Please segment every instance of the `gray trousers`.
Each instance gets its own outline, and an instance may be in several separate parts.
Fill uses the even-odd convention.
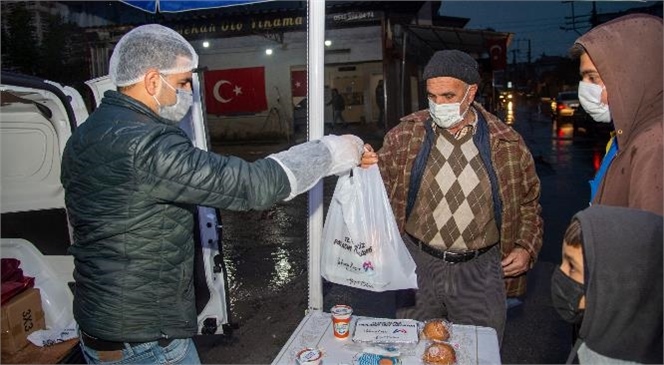
[[[415,306],[397,309],[397,318],[410,318],[422,321],[434,318],[445,318],[455,324],[461,324],[482,326],[494,328],[498,333],[499,344],[502,344],[506,318],[506,297],[499,245],[495,246],[487,252],[469,261],[460,263],[448,263],[421,250],[412,240],[409,235],[403,234],[403,239],[417,266],[418,286],[415,297]]]

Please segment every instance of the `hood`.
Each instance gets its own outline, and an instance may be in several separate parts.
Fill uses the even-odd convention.
[[[594,28],[579,38],[576,42],[584,47],[597,69],[607,89],[609,106],[617,135],[619,146],[624,146],[637,131],[648,128],[650,124],[662,122],[663,75],[662,68],[663,63],[662,26],[662,18],[643,14],[634,14],[625,16],[603,24]]]
[[[662,316],[663,286],[662,251],[662,216],[645,211],[613,206],[594,205],[575,215],[582,227],[586,297],[586,308],[579,335],[592,350],[609,357],[642,363],[663,363]]]

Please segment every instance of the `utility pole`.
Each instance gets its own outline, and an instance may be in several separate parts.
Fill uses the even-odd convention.
[[[516,81],[515,79],[517,74],[518,76],[517,63],[516,59],[517,57],[517,53],[519,53],[519,49],[512,49],[511,51],[513,56],[512,61],[512,66],[510,74],[510,79],[515,85]]]
[[[519,53],[519,49],[514,49],[512,50],[511,51],[513,56],[512,63],[515,68],[516,66],[516,54]]]
[[[565,4],[568,3],[571,5],[572,17],[566,16],[565,19],[569,20],[565,23],[567,27],[560,27],[561,30],[567,31],[571,30],[575,31],[579,35],[583,35],[578,29],[581,27],[586,27],[581,25],[579,21],[576,20],[579,18],[588,18],[592,15],[575,15],[575,6],[574,8],[575,2],[573,1],[561,1]],[[588,22],[587,19],[582,22]]]
[[[592,3],[592,7],[590,19],[590,23],[592,27],[594,27],[598,25],[598,18],[597,14],[596,1],[593,1]]]
[[[531,56],[531,49],[532,51],[531,44],[531,39],[515,39],[512,44],[514,45],[515,43],[518,54],[519,53],[523,51],[522,50],[526,47],[522,46],[522,42],[526,42],[527,43],[527,48],[524,52],[526,53],[527,57],[527,62],[529,65],[532,61]]]
[[[512,43],[514,49],[510,50],[512,53],[512,62],[511,73],[512,81],[521,86],[525,86],[531,77],[532,72],[532,43],[531,39],[522,38],[520,39],[514,39]],[[525,55],[526,57],[525,61],[521,55]]]

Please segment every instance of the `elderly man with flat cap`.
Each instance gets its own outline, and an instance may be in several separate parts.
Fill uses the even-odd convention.
[[[362,160],[363,167],[378,163],[403,240],[417,264],[418,287],[413,301],[398,310],[397,317],[423,320],[443,316],[454,323],[492,327],[496,330],[501,344],[506,320],[506,296],[519,296],[525,293],[526,273],[534,264],[542,244],[543,225],[539,201],[540,185],[532,156],[520,135],[474,101],[480,79],[477,62],[469,55],[457,50],[437,51],[423,71],[430,108],[403,117],[398,125],[386,134],[382,148],[377,153],[367,144]]]

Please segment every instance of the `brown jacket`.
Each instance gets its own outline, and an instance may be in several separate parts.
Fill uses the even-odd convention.
[[[540,181],[536,174],[533,158],[520,135],[484,109],[478,103],[474,103],[474,107],[485,117],[489,127],[492,163],[499,182],[499,192],[502,205],[501,250],[504,258],[517,246],[527,249],[531,258],[531,267],[535,262],[542,245],[543,223],[541,216],[541,207],[539,203],[540,191]],[[378,152],[380,169],[399,229],[403,234],[406,218],[406,204],[412,165],[422,145],[425,135],[424,122],[430,122],[429,110],[422,110],[402,118],[400,123],[386,134],[383,146]],[[526,290],[526,276],[522,275],[518,277],[506,279],[507,296],[515,296],[524,294]]]
[[[576,41],[583,46],[595,65],[606,87],[609,107],[612,116],[619,148],[618,152],[608,169],[599,187],[593,203],[642,209],[662,215],[664,202],[662,190],[663,148],[663,59],[662,18],[641,14],[635,14],[622,17],[594,28]]]

